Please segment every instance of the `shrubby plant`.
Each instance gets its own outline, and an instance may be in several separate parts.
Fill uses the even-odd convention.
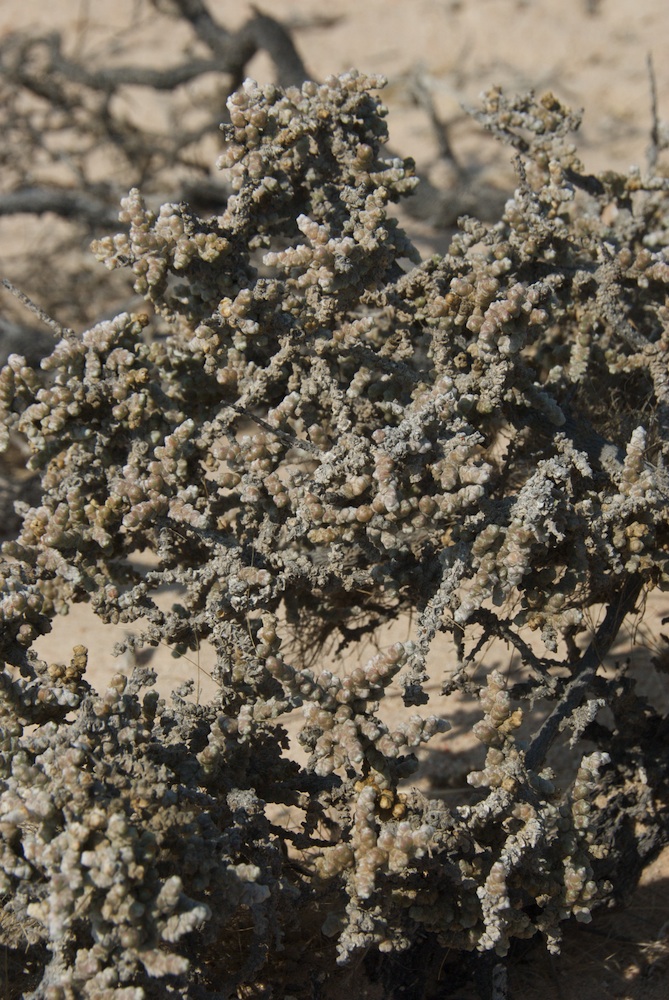
[[[3,546],[0,856],[4,942],[37,971],[34,998],[328,996],[324,973],[366,955],[404,952],[416,995],[428,995],[435,962],[410,963],[421,948],[442,959],[443,949],[503,959],[514,940],[540,935],[556,951],[565,919],[585,919],[627,885],[666,832],[666,721],[638,694],[623,662],[602,664],[627,619],[641,616],[646,593],[667,586],[667,181],[659,175],[586,175],[569,137],[579,119],[552,96],[511,99],[489,92],[479,120],[515,149],[519,184],[496,225],[463,217],[446,255],[421,261],[390,209],[415,186],[411,160],[383,159],[384,109],[372,92],[383,81],[353,73],[284,90],[247,81],[230,99],[222,165],[234,190],[221,215],[202,219],[183,201],[150,212],[136,189],[122,202],[123,233],[97,241],[93,251],[109,268],[129,268],[147,311],[106,320],[79,336],[68,329],[38,369],[14,354],[0,375],[3,433],[24,436],[43,489],[39,504],[21,507],[21,532]],[[164,702],[146,666],[96,692],[85,679],[89,650],[75,645],[70,664],[49,664],[31,648],[56,614],[85,600],[105,622],[137,624],[126,646],[166,644],[183,652],[205,639],[216,649],[216,696],[204,705],[188,698],[188,684]],[[479,704],[473,734],[486,750],[484,764],[469,774],[470,799],[455,807],[411,787],[417,749],[449,728],[425,689],[437,670],[445,693],[460,692]],[[412,640],[389,645],[346,673],[332,666],[336,644],[354,647],[406,613],[413,616]],[[510,675],[476,664],[491,636],[510,644],[520,664]],[[568,729],[578,762],[556,778],[553,744]],[[284,718],[300,709],[304,766],[288,744]],[[384,720],[384,697],[399,689],[406,709],[393,725]],[[451,637],[451,659],[428,659],[435,636]],[[179,602],[166,609],[156,595],[165,586],[180,588]]]
[[[116,223],[119,199],[135,186],[158,204],[165,199],[185,200],[203,212],[218,209],[229,193],[210,167],[220,134],[218,128],[229,94],[239,88],[256,53],[261,50],[273,65],[277,80],[283,86],[301,84],[309,75],[286,28],[270,16],[252,8],[245,22],[234,28],[227,26],[229,11],[212,12],[205,0],[133,0],[132,4],[115,3],[113,18],[97,18],[92,10],[83,8],[75,31],[7,31],[0,39],[0,128],[6,140],[0,151],[3,185],[0,194],[0,219],[19,215],[32,237],[21,247],[10,233],[3,238],[12,250],[0,263],[3,272],[51,313],[82,330],[102,316],[136,306],[121,275],[105,275],[87,252],[91,239],[109,232]],[[6,315],[0,316],[1,360],[6,361],[5,342],[14,332]],[[154,52],[158,44],[161,58],[147,61],[147,47]],[[38,280],[46,268],[51,272],[49,283]],[[48,214],[45,225],[36,222]]]

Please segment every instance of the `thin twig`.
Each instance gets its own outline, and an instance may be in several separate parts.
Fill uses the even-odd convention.
[[[617,600],[610,604],[605,617],[595,636],[580,660],[574,667],[576,676],[566,687],[560,700],[549,717],[545,721],[526,752],[525,761],[528,770],[537,770],[541,765],[547,753],[565,721],[581,703],[599,668],[616,638],[625,618],[633,609],[641,589],[642,579],[640,575],[635,574],[628,577]]]
[[[660,147],[660,136],[658,112],[657,91],[655,74],[652,53],[647,53],[647,67],[649,78],[651,105],[651,139],[647,154],[647,159],[649,172],[654,174],[658,158]]]
[[[24,213],[38,216],[47,213],[52,213],[64,218],[85,222],[89,225],[104,227],[116,227],[118,223],[118,207],[112,207],[101,198],[88,192],[71,189],[40,187],[27,187],[0,195],[0,216]]]
[[[23,292],[7,279],[3,277],[2,285],[6,288],[31,312],[60,337],[64,337],[75,333],[72,329],[64,326],[50,316],[39,306],[35,303]]]
[[[559,665],[557,661],[537,656],[530,647],[513,629],[510,622],[506,619],[498,618],[488,609],[480,608],[472,616],[470,621],[482,625],[485,631],[481,641],[475,650],[467,657],[467,661],[474,661],[476,655],[484,642],[489,640],[491,634],[511,644],[520,655],[523,664],[527,667],[553,691],[557,682],[548,671],[552,668]]]
[[[451,164],[460,177],[463,172],[461,166],[455,155],[448,131],[448,125],[441,121],[436,108],[432,93],[428,85],[425,72],[420,69],[412,73],[409,78],[409,87],[411,96],[414,101],[426,114],[430,122],[438,147],[440,157]]]
[[[251,420],[272,435],[277,437],[282,440],[291,447],[308,452],[322,458],[323,452],[316,445],[309,441],[295,437],[295,436],[281,429],[271,425],[261,417],[241,405],[236,404],[232,404],[230,408]]]

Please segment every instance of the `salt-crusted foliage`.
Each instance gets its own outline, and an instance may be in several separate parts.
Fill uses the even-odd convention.
[[[2,549],[0,868],[7,943],[16,948],[17,927],[43,958],[39,999],[152,997],[162,976],[182,997],[232,996],[240,984],[264,983],[265,995],[283,996],[279,970],[300,968],[318,931],[321,963],[373,950],[408,949],[426,932],[450,949],[506,954],[512,939],[541,932],[554,949],[566,917],[582,919],[615,888],[621,850],[613,816],[647,801],[649,782],[634,784],[639,767],[649,777],[659,830],[666,789],[645,736],[661,724],[618,667],[602,675],[600,662],[646,590],[667,584],[668,337],[667,182],[658,176],[586,176],[568,137],[579,120],[551,96],[510,101],[491,92],[479,119],[517,151],[518,187],[496,226],[463,219],[446,255],[421,262],[388,207],[414,188],[411,161],[383,159],[384,109],[369,92],[381,82],[352,74],[284,91],[247,82],[230,100],[222,163],[234,190],[222,215],[202,220],[183,203],[149,210],[136,189],[122,202],[123,233],[93,247],[107,267],[130,267],[148,313],[116,316],[79,335],[68,331],[37,370],[14,354],[0,375],[3,434],[23,434],[44,488],[40,505],[22,509],[22,531]],[[30,647],[56,613],[87,600],[106,623],[138,623],[138,642],[185,650],[207,639],[217,651],[215,699],[197,705],[182,690],[166,705],[145,668],[97,693],[86,683],[87,650],[76,646],[69,666],[44,663]],[[487,749],[484,766],[468,775],[475,797],[455,808],[410,789],[415,749],[449,727],[427,702],[428,654],[437,632],[452,635],[452,660],[438,665],[444,689],[481,699],[474,735]],[[351,645],[404,612],[414,612],[415,633],[342,676],[330,663],[334,639]],[[564,726],[589,738],[574,780],[556,781],[546,756]],[[523,665],[514,678],[474,666],[479,651],[492,635],[514,646]],[[300,741],[310,756],[306,767],[294,762],[279,717],[298,707],[304,712]],[[398,684],[407,710],[395,728],[383,721],[383,699]],[[155,594],[165,586],[180,588],[179,602],[166,610]],[[528,722],[528,702],[545,699],[541,724]],[[589,637],[590,609],[604,605],[601,626]],[[149,550],[153,568],[140,570],[134,556]]]

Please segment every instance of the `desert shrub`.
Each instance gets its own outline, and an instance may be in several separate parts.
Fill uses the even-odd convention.
[[[120,276],[104,275],[87,252],[92,238],[109,232],[116,223],[119,199],[135,186],[158,205],[167,198],[186,201],[205,212],[219,208],[229,192],[210,168],[220,141],[219,123],[225,114],[225,100],[247,77],[246,66],[261,49],[272,62],[280,85],[301,84],[308,74],[286,28],[269,16],[253,9],[244,23],[233,30],[212,14],[204,0],[137,0],[128,6],[114,30],[90,9],[82,9],[75,31],[12,31],[0,37],[0,127],[5,138],[0,154],[3,185],[0,195],[0,219],[18,216],[33,235],[27,250],[20,251],[15,238],[4,236],[12,251],[0,256],[2,271],[58,318],[81,329],[129,306],[129,286]],[[7,335],[5,315],[0,318],[2,341]],[[44,269],[51,271],[49,283],[39,280]]]
[[[34,998],[326,994],[322,973],[361,956],[439,948],[503,957],[514,940],[540,935],[556,951],[565,919],[585,920],[629,881],[666,831],[666,721],[637,691],[623,661],[603,663],[626,621],[641,616],[647,591],[667,584],[667,183],[661,176],[586,175],[570,139],[579,119],[552,96],[512,99],[490,92],[479,119],[516,150],[518,187],[495,225],[463,217],[446,255],[421,261],[389,208],[414,187],[411,160],[383,159],[384,109],[372,92],[383,82],[354,73],[285,89],[248,82],[230,98],[222,164],[233,191],[221,215],[202,218],[183,201],[150,211],[135,188],[122,203],[123,234],[98,240],[93,251],[109,268],[129,268],[147,311],[103,321],[81,335],[66,330],[39,368],[12,354],[0,377],[4,437],[23,436],[42,490],[40,503],[22,506],[20,533],[3,545],[0,855],[4,942],[39,969]],[[137,624],[132,644],[215,647],[217,694],[208,704],[191,700],[187,685],[163,701],[145,667],[97,692],[86,681],[88,650],[75,645],[70,664],[48,663],[31,648],[56,614],[85,600],[105,622]],[[486,750],[484,764],[467,775],[474,796],[453,806],[410,787],[418,748],[448,730],[448,719],[430,712],[427,684],[435,679],[479,704],[473,734]],[[354,646],[405,614],[413,614],[413,639],[387,646],[346,674],[332,667],[337,644]],[[521,664],[512,676],[479,664],[479,652],[493,635],[510,644]],[[567,728],[579,759],[572,772],[557,778],[550,761],[556,737]],[[282,719],[299,708],[305,765],[292,753]],[[384,698],[399,689],[405,708],[398,723],[384,721]],[[451,658],[436,663],[427,657],[437,634],[450,637]],[[429,988],[427,964],[412,974],[416,997]],[[179,601],[167,608],[156,597],[164,586],[179,587]]]

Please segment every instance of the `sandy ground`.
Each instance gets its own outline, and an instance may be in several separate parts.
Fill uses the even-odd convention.
[[[573,106],[587,109],[578,144],[587,169],[625,168],[632,163],[644,164],[651,122],[648,56],[654,56],[660,118],[669,119],[669,63],[664,56],[669,29],[668,0],[390,0],[265,0],[264,9],[293,27],[295,40],[313,76],[320,78],[355,66],[362,71],[385,74],[390,81],[384,98],[390,110],[391,145],[398,153],[414,156],[421,172],[443,185],[445,175],[429,119],[411,98],[411,81],[420,78],[430,91],[458,159],[476,184],[512,185],[507,153],[481,134],[462,109],[477,104],[480,93],[496,83],[508,90],[551,90]],[[669,849],[649,867],[626,912],[602,915],[589,927],[569,928],[562,959],[552,961],[535,952],[516,961],[511,970],[511,985],[518,1000],[577,1000],[665,1000],[669,992]],[[0,35],[20,27],[63,31],[69,43],[95,55],[119,31],[130,44],[131,57],[159,66],[176,60],[187,36],[158,14],[143,15],[140,30],[133,26],[138,7],[134,0],[1,0]],[[101,625],[87,607],[75,607],[41,643],[41,651],[50,661],[69,660],[73,643],[82,642],[91,650],[92,677],[101,687],[115,669],[129,670],[132,663],[112,657],[113,647],[125,634],[123,629]],[[151,657],[164,695],[187,676],[196,679],[195,697],[205,698],[212,692],[211,651],[205,645],[188,656],[174,659],[167,650],[157,649]],[[467,764],[459,749],[470,746],[471,715],[462,710],[457,724],[439,749],[453,784]],[[249,3],[210,0],[211,11],[224,23],[236,27],[250,15]],[[15,221],[0,224],[0,258],[8,259],[11,241],[40,239]],[[429,224],[405,221],[424,251],[443,245],[444,235]],[[642,671],[649,654],[625,636],[615,653],[633,654]],[[669,612],[663,595],[654,598],[649,635],[657,636],[661,616]],[[248,69],[260,81],[273,78],[271,62],[260,54]],[[133,115],[161,113],[135,96]],[[667,704],[667,694],[654,679],[649,694]],[[406,639],[409,623],[398,623],[396,634]],[[426,771],[445,766],[432,755]],[[490,661],[504,655],[501,650],[488,650]],[[432,709],[444,711],[436,697]],[[435,663],[444,651],[435,650]]]

